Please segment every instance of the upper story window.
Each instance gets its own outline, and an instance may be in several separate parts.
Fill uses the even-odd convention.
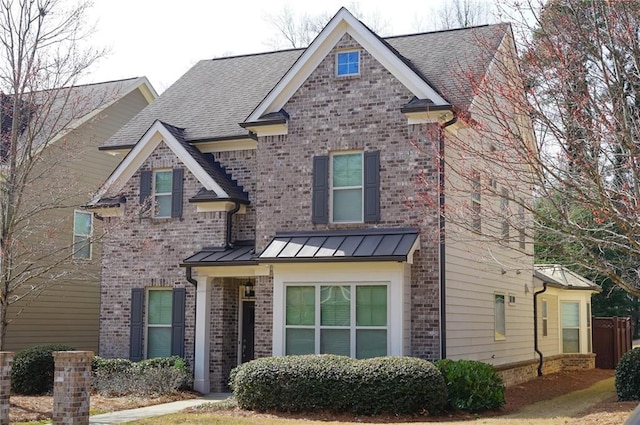
[[[354,153],[348,153],[332,154],[332,178],[331,193],[332,207],[331,212],[332,222],[363,222],[363,155],[361,151]]]
[[[472,170],[471,177],[471,191],[472,213],[472,229],[477,232],[481,232],[481,182],[480,173],[476,170]]]
[[[172,195],[172,170],[158,170],[154,172],[154,187],[155,215],[157,217],[171,217]]]
[[[145,210],[152,209],[154,217],[158,218],[181,217],[183,206],[183,182],[184,170],[180,168],[173,169],[143,170],[140,173],[140,203]]]
[[[376,151],[352,152],[337,152],[330,155],[315,156],[313,160],[312,203],[312,222],[317,224],[340,223],[374,223],[380,221],[380,152]]]
[[[89,212],[79,211],[74,211],[73,251],[73,259],[91,259],[92,248],[91,245],[91,241],[93,218],[93,214]]]
[[[354,51],[346,51],[337,53],[336,58],[336,75],[341,76],[358,75],[360,72],[360,52],[356,50]]]

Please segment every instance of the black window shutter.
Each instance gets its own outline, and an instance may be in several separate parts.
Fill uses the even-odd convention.
[[[140,204],[144,204],[151,195],[152,175],[152,170],[142,170],[140,173]]]
[[[144,293],[144,289],[140,288],[133,288],[131,292],[131,309],[130,332],[130,353],[129,357],[131,361],[139,361],[143,359],[143,315]]]
[[[379,151],[364,152],[364,221],[368,223],[371,222],[376,222],[380,220],[380,176],[379,178],[380,162]]]
[[[183,204],[183,181],[184,169],[180,168],[175,168],[177,169],[173,169],[172,182],[172,202],[171,217],[175,218],[182,216]]]
[[[318,224],[324,224],[328,223],[328,219],[329,179],[329,156],[315,156],[313,159],[312,214],[312,222]]]
[[[173,291],[172,306],[172,325],[171,348],[171,355],[174,355],[184,357],[184,346],[185,324],[185,304],[186,292],[185,288],[175,288]]]

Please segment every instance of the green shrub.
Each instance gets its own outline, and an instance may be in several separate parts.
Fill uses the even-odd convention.
[[[436,365],[444,377],[446,384],[448,397],[447,408],[472,412],[478,412],[488,410],[497,410],[505,404],[504,396],[505,388],[501,378],[497,373],[494,367],[485,363],[467,360],[460,360],[454,361],[445,359],[436,361]]]
[[[19,394],[30,395],[43,394],[49,392],[53,389],[54,375],[54,361],[52,353],[55,351],[67,351],[74,350],[74,348],[66,345],[56,344],[50,344],[29,348],[18,352],[14,358],[11,373],[11,388],[14,393]]]
[[[446,403],[446,388],[440,372],[429,361],[406,357],[388,357],[360,360],[334,355],[308,355],[304,356],[284,356],[258,359],[239,366],[232,371],[229,384],[240,407],[253,410],[304,411],[326,410],[343,411],[361,414],[375,414],[382,413],[405,414],[427,411],[431,413],[439,411]]]
[[[615,381],[616,390],[619,401],[625,401],[640,400],[640,348],[634,348],[623,355],[616,366]]]
[[[131,395],[156,396],[174,393],[191,385],[191,376],[187,363],[181,358],[176,356],[170,357],[149,359],[134,363],[126,359],[106,359],[95,356],[92,362],[92,386],[95,391],[104,396],[118,396]]]

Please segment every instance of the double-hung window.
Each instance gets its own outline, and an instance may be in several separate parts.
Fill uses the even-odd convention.
[[[337,153],[332,155],[332,184],[331,193],[332,207],[331,211],[332,215],[332,222],[363,222],[363,152],[356,152],[354,153]]]
[[[93,218],[93,214],[88,212],[80,211],[74,211],[73,252],[73,259],[91,259],[92,250],[91,241]]]
[[[476,170],[472,170],[471,177],[471,198],[472,208],[471,212],[472,216],[472,229],[477,232],[481,232],[481,182],[480,173]]]
[[[148,291],[147,304],[147,353],[146,358],[165,357],[171,356],[172,311],[172,291],[169,289],[152,289]]]
[[[348,51],[338,52],[336,56],[336,75],[341,76],[358,75],[360,72],[360,52],[356,50]]]
[[[495,340],[502,340],[506,339],[506,333],[505,300],[505,294],[494,294],[494,316]]]
[[[388,302],[387,285],[348,284],[325,285],[286,286],[285,339],[285,354],[305,354],[322,353],[342,355],[358,358],[367,358],[387,355],[388,349]]]
[[[506,187],[502,188],[501,195],[501,201],[502,223],[502,238],[504,242],[509,242],[510,231],[509,212],[509,192]]]
[[[548,337],[548,303],[546,299],[542,299],[542,336],[546,337],[547,335]]]
[[[155,217],[171,217],[172,199],[172,170],[156,170],[154,173],[154,190],[155,212]]]
[[[580,353],[580,340],[579,336],[580,332],[580,325],[579,302],[569,301],[564,301],[561,303],[562,327],[562,343],[563,353]]]

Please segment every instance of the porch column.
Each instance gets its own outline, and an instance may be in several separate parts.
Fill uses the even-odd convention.
[[[207,395],[210,391],[210,375],[209,371],[210,359],[210,322],[211,300],[211,280],[206,276],[198,276],[196,279],[197,283],[196,298],[195,340],[194,367],[194,390]]]

